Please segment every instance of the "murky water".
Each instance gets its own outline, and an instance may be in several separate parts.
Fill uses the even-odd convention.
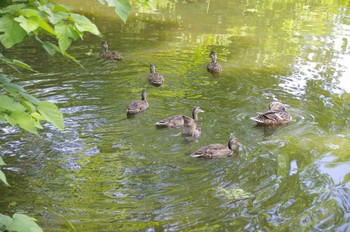
[[[0,204],[4,213],[24,212],[36,218],[45,231],[68,231],[70,222],[78,231],[190,231],[229,231],[233,229],[251,231],[296,231],[349,230],[350,222],[349,174],[350,166],[349,120],[350,106],[350,45],[350,2],[313,1],[261,2],[212,0],[194,1],[158,1],[156,12],[145,9],[135,9],[125,26],[113,15],[113,11],[96,3],[72,2],[92,14],[104,37],[87,36],[71,48],[71,53],[81,61],[85,69],[59,56],[49,57],[31,41],[5,55],[19,57],[33,66],[39,73],[11,73],[27,90],[39,98],[55,102],[65,115],[65,130],[61,133],[48,124],[38,137],[3,125],[0,138],[3,158],[8,165],[4,169],[12,188],[1,186]],[[154,123],[166,117],[177,114],[190,115],[194,105],[200,105],[205,112],[199,115],[202,135],[198,141],[186,142],[182,136],[176,136],[180,129],[156,129]],[[233,133],[244,146],[238,157],[212,160],[199,160],[188,157],[190,153],[203,146],[213,143],[225,144]],[[277,100],[284,102],[294,119],[289,125],[276,128],[257,127],[249,118],[267,109],[270,102]],[[142,88],[147,90],[150,109],[128,120],[125,110],[130,101],[139,99]],[[216,51],[224,70],[220,77],[213,77],[205,70],[210,50]],[[101,40],[108,40],[110,49],[119,51],[125,58],[119,63],[99,58]],[[160,87],[150,86],[147,80],[150,64],[154,64],[157,71],[165,76],[165,84]]]

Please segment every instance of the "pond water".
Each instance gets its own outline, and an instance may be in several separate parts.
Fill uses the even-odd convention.
[[[83,65],[84,69],[61,56],[50,57],[32,41],[4,53],[8,57],[20,58],[32,66],[39,73],[6,71],[39,99],[52,101],[59,106],[65,117],[65,131],[58,131],[48,123],[38,137],[6,125],[1,126],[0,141],[2,149],[1,156],[8,165],[3,169],[12,187],[0,186],[0,205],[4,214],[22,212],[36,218],[45,231],[106,231],[242,231],[350,231],[350,142],[350,44],[350,3],[346,1],[233,1],[216,0],[167,1],[155,1],[156,10],[135,7],[126,24],[121,23],[110,8],[88,1],[70,1],[71,6],[92,18],[103,34],[103,38],[87,35],[83,40],[73,44],[70,51]],[[206,111],[198,116],[203,135],[196,141],[188,142],[182,137],[176,135],[182,129],[156,129],[154,123],[166,117],[178,114],[189,115],[196,104]],[[269,103],[278,100],[285,103],[294,120],[289,124],[278,128],[257,127],[250,117],[267,110]],[[214,143],[226,144],[232,134],[244,145],[237,157],[208,160],[199,160],[188,156],[202,146]],[[141,89],[147,89],[149,109],[133,118],[126,118],[126,107],[133,100],[140,99]],[[123,62],[100,59],[100,43],[107,39],[111,50],[116,50],[124,56]],[[210,51],[215,51],[223,68],[222,75],[214,77],[205,69]],[[150,64],[154,64],[158,73],[164,74],[165,82],[161,87],[150,86],[147,80]]]

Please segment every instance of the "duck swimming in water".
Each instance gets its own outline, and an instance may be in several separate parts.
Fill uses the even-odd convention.
[[[146,110],[149,106],[149,104],[146,98],[146,90],[142,90],[141,95],[141,100],[137,100],[130,103],[127,108],[127,114],[134,114],[142,112]]]
[[[150,66],[150,73],[148,79],[149,83],[155,85],[160,85],[164,82],[164,78],[162,74],[156,73],[155,68],[155,67],[152,63]]]
[[[101,46],[103,50],[101,54],[101,56],[107,59],[116,60],[122,60],[123,58],[120,54],[114,51],[108,51],[108,45],[106,41],[105,41],[101,43]]]
[[[211,144],[207,146],[201,148],[195,152],[190,155],[191,157],[200,158],[206,158],[210,159],[223,157],[232,156],[235,151],[239,149],[242,145],[238,142],[237,138],[233,136],[229,139],[228,144],[229,145],[217,144]]]
[[[184,125],[182,135],[184,135],[188,141],[194,140],[198,139],[201,135],[201,130],[202,129],[198,128],[197,123],[194,119],[184,115],[181,117],[183,117]]]
[[[217,74],[221,73],[222,69],[221,65],[216,61],[217,57],[215,52],[212,51],[209,55],[209,57],[210,57],[212,61],[206,66],[207,71],[213,74]]]
[[[289,123],[292,119],[292,116],[286,111],[285,106],[283,103],[279,102],[276,101],[269,104],[269,110],[263,113],[261,113],[255,117],[250,118],[259,124],[266,125],[281,125]]]
[[[184,126],[184,122],[183,115],[174,115],[176,116],[172,116],[159,121],[160,122],[155,123],[155,126],[159,128],[165,127],[170,128],[172,128]],[[200,112],[204,112],[199,106],[195,106],[192,111],[192,119],[197,122],[198,120],[198,115]]]

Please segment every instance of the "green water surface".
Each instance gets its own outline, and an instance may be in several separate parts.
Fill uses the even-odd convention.
[[[8,57],[19,58],[31,65],[39,73],[6,71],[38,99],[52,101],[59,106],[65,117],[65,130],[61,132],[48,124],[38,137],[3,124],[0,131],[1,156],[8,165],[3,169],[12,187],[0,186],[0,212],[10,215],[18,211],[35,217],[44,231],[88,231],[350,231],[350,129],[350,44],[350,3],[346,1],[271,1],[201,0],[184,1],[166,0],[153,1],[157,10],[135,7],[126,24],[122,23],[109,8],[94,1],[61,1],[61,3],[73,6],[78,12],[88,15],[103,34],[102,38],[88,35],[81,41],[73,44],[70,51],[83,65],[85,69],[60,56],[50,57],[33,41],[29,40],[23,45],[3,52]],[[199,105],[205,112],[198,115],[202,134],[198,141],[186,142],[184,138],[176,135],[182,129],[156,129],[154,123],[166,117],[178,114],[190,115],[194,105]],[[244,146],[237,157],[211,160],[199,160],[188,156],[198,148],[213,143],[226,144],[231,135],[235,135]],[[278,128],[257,127],[250,117],[267,110],[269,102],[278,100],[285,103],[294,120],[289,124]],[[147,90],[150,109],[133,118],[126,118],[126,107],[133,100],[139,99],[142,88]],[[118,50],[125,59],[119,62],[100,59],[100,42],[107,39],[111,50]],[[222,74],[216,78],[206,71],[210,51],[215,51],[223,68]],[[155,64],[157,72],[164,74],[165,82],[161,87],[150,86],[147,80],[150,64]]]

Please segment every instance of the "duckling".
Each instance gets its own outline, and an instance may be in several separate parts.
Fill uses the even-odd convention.
[[[292,119],[292,116],[286,111],[285,106],[283,103],[279,102],[271,102],[269,106],[269,110],[263,113],[261,113],[257,116],[256,117],[252,117],[251,119],[259,124],[268,125],[280,125],[289,123]]]
[[[187,140],[193,140],[199,138],[201,134],[201,129],[197,127],[197,125],[196,121],[192,118],[183,115],[184,126],[183,130],[182,135],[185,135]]]
[[[116,60],[122,60],[123,58],[120,54],[114,51],[108,51],[108,45],[106,41],[105,41],[101,43],[101,48],[102,46],[103,52],[102,51],[101,56],[107,59]]]
[[[209,56],[212,60],[206,67],[207,71],[213,74],[216,74],[221,73],[222,69],[221,65],[216,61],[217,57],[215,53],[215,52],[212,51],[209,55]]]
[[[159,121],[160,122],[155,123],[156,127],[162,128],[163,127],[171,128],[180,127],[184,125],[184,122],[183,115],[174,115],[176,116],[169,117]],[[192,118],[194,121],[198,121],[198,113],[203,112],[204,112],[199,106],[195,106],[192,111]]]
[[[149,104],[146,98],[146,90],[142,90],[141,96],[141,100],[137,100],[130,103],[127,108],[127,114],[134,114],[145,111],[149,106]]]
[[[227,146],[222,144],[211,144],[207,146],[201,148],[195,152],[190,155],[191,157],[200,158],[208,158],[210,159],[223,157],[232,156],[235,151],[236,151],[242,146],[238,141],[236,137],[232,136],[229,140]]]
[[[155,72],[155,67],[152,63],[150,66],[150,73],[148,79],[149,83],[152,84],[156,85],[160,85],[164,82],[164,78],[163,75]]]

